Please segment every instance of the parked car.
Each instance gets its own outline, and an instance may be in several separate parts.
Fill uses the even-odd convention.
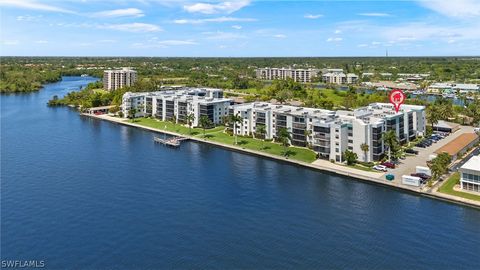
[[[395,169],[395,164],[391,162],[384,162],[380,164],[388,168]]]
[[[424,173],[412,173],[411,176],[419,177],[423,180],[429,180],[431,177],[428,175]]]
[[[388,171],[386,166],[382,165],[377,165],[373,166],[373,170],[374,169],[378,171],[388,172],[386,171]]]
[[[427,147],[427,145],[421,142],[418,143],[414,146],[418,147],[425,148]]]
[[[419,152],[417,150],[411,149],[407,149],[406,148],[405,153],[411,154],[415,154],[416,156]]]

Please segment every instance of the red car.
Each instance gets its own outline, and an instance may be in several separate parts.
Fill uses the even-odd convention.
[[[395,164],[390,162],[384,162],[380,164],[383,165],[388,168],[395,169]]]

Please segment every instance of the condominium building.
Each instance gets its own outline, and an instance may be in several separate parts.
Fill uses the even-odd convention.
[[[135,93],[128,92],[123,95],[122,106],[122,112],[124,117],[128,117],[131,109],[135,109],[135,117],[141,117],[149,115],[163,121],[170,121],[174,120],[178,123],[185,123],[187,114],[194,114],[193,126],[199,126],[199,121],[202,116],[207,116],[213,124],[221,124],[225,116],[228,116],[229,108],[232,100],[227,98],[223,98],[223,91],[219,89],[205,88],[164,88],[163,91]]]
[[[130,86],[134,84],[136,82],[137,78],[137,72],[134,70],[127,68],[121,68],[123,69],[115,70],[105,70],[104,73],[103,81],[104,89],[110,91],[125,87],[126,86]]]
[[[309,146],[318,153],[320,158],[329,159],[341,162],[343,153],[347,150],[355,152],[361,161],[377,161],[382,159],[388,147],[382,142],[382,134],[393,129],[402,143],[413,139],[417,136],[425,134],[425,106],[403,105],[397,114],[392,105],[385,103],[374,103],[354,111],[337,111],[272,104],[263,102],[257,102],[231,106],[230,113],[241,116],[242,120],[237,126],[236,133],[244,136],[255,135],[257,126],[264,125],[266,130],[265,139],[274,139],[280,128],[286,128],[291,134],[291,144],[297,146]],[[362,144],[368,145],[368,151],[362,151]]]
[[[256,77],[260,79],[268,80],[292,78],[294,81],[306,83],[307,82],[311,82],[312,78],[317,76],[320,70],[314,69],[303,69],[281,68],[271,68],[267,67],[265,68],[260,68],[256,69]]]
[[[461,174],[460,184],[462,189],[471,191],[480,192],[480,156],[473,156],[463,165],[461,166],[459,170]]]
[[[357,82],[359,77],[355,74],[351,73],[345,74],[342,69],[325,69],[322,75],[322,81],[326,83],[337,84],[353,84]]]

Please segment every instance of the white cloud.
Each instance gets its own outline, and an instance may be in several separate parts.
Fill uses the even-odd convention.
[[[207,36],[206,39],[213,40],[228,40],[243,39],[247,37],[245,36],[240,34],[228,32],[216,31],[218,32],[203,32],[202,34]]]
[[[480,16],[480,1],[478,0],[427,0],[419,0],[420,4],[425,7],[443,15],[450,17],[464,18],[467,17],[467,18],[476,17]]]
[[[204,19],[178,19],[173,21],[174,23],[179,24],[199,24],[211,22],[216,22],[220,23],[225,22],[249,22],[256,21],[256,19],[250,18],[243,18],[227,17],[223,16],[223,17],[212,18]]]
[[[234,0],[232,1],[228,1],[217,3],[199,3],[184,5],[183,7],[187,12],[192,13],[214,14],[217,13],[225,13],[229,14],[234,12],[250,4],[250,0]]]
[[[312,14],[306,14],[305,13],[304,18],[311,19],[317,19],[323,17],[323,15],[321,14],[314,14],[316,15]]]
[[[43,16],[41,15],[37,16],[25,15],[23,16],[17,16],[16,19],[18,21],[37,21]]]
[[[242,29],[242,26],[238,25],[234,25],[231,27],[238,30]]]
[[[337,29],[337,30],[334,31],[335,34],[341,34],[342,32],[342,31]]]
[[[6,40],[2,42],[4,46],[5,45],[9,45],[10,46],[19,44],[19,41],[17,40]]]
[[[360,44],[356,46],[360,48],[367,47],[368,47],[368,44]]]
[[[45,40],[38,40],[36,41],[35,42],[35,43],[40,44],[46,44],[49,42]]]
[[[377,13],[371,12],[373,13],[358,13],[357,15],[361,16],[374,17],[387,17],[391,16],[390,14],[386,13]]]
[[[272,37],[279,38],[286,38],[287,36],[283,34],[277,34]]]
[[[1,1],[0,2],[0,6],[4,6],[11,7],[26,9],[37,10],[54,12],[67,13],[74,13],[76,12],[70,10],[51,5],[46,4],[37,2],[38,1],[30,0],[3,0]]]
[[[129,23],[125,24],[110,24],[100,25],[97,27],[104,29],[109,29],[122,31],[131,32],[135,32],[139,33],[144,32],[154,32],[163,31],[161,30],[163,29],[156,25],[143,23]]]
[[[167,48],[173,46],[194,45],[198,44],[198,43],[192,40],[165,40],[157,41],[157,38],[153,38],[144,43],[140,42],[134,43],[131,46],[138,48]]]
[[[198,44],[198,43],[191,40],[162,40],[164,41],[160,41],[156,42],[157,44],[169,46],[186,45],[193,45]]]
[[[328,42],[339,42],[343,40],[343,38],[339,37],[331,37],[326,40]]]
[[[125,9],[120,9],[110,10],[98,12],[92,14],[93,17],[107,18],[114,17],[143,17],[144,15],[143,11],[139,9],[135,8],[127,8]]]

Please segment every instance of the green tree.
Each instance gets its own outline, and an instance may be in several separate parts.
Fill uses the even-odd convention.
[[[204,115],[200,117],[199,122],[199,123],[203,130],[203,135],[205,139],[205,132],[206,128],[210,127],[212,124],[211,120],[206,116]]]
[[[435,126],[441,118],[441,111],[439,107],[433,104],[427,107],[426,116],[431,125],[433,131],[434,128],[434,124]]]
[[[363,143],[360,145],[360,149],[364,152],[364,161],[367,162],[367,155],[369,151],[369,145],[367,143]]]
[[[433,159],[428,163],[428,165],[432,172],[432,178],[430,181],[438,180],[442,175],[448,172],[448,167],[451,162],[451,157],[448,153],[444,152],[439,154]],[[432,182],[429,182],[430,186]]]
[[[287,128],[280,128],[277,133],[277,137],[276,140],[282,144],[284,148],[284,156],[287,156],[287,148],[289,145],[291,139],[291,135]]]
[[[133,123],[136,116],[137,110],[138,109],[131,107],[133,108],[129,109],[128,114],[128,118],[131,119],[131,120]]]
[[[392,161],[392,154],[395,154],[396,149],[397,151],[398,143],[398,139],[394,130],[391,130],[384,133],[383,132],[382,138],[383,142],[388,146],[389,152],[389,160]]]
[[[237,123],[241,123],[243,119],[240,115],[241,114],[237,113],[230,116],[230,121],[233,125],[233,131],[235,140],[234,143],[237,144]]]
[[[312,130],[306,129],[304,132],[305,137],[306,137],[307,145],[310,149],[311,144],[311,140],[310,139],[312,134]]]
[[[256,132],[259,136],[260,135],[262,141],[261,145],[261,149],[264,149],[264,142],[266,131],[266,126],[264,125],[257,125],[256,128]]]
[[[358,158],[357,154],[352,151],[346,150],[343,155],[343,159],[347,162],[347,165],[354,165],[355,163]]]
[[[195,120],[195,115],[192,113],[190,113],[186,115],[185,119],[187,123],[187,124],[189,127],[189,132],[191,135],[191,131],[193,123]]]

